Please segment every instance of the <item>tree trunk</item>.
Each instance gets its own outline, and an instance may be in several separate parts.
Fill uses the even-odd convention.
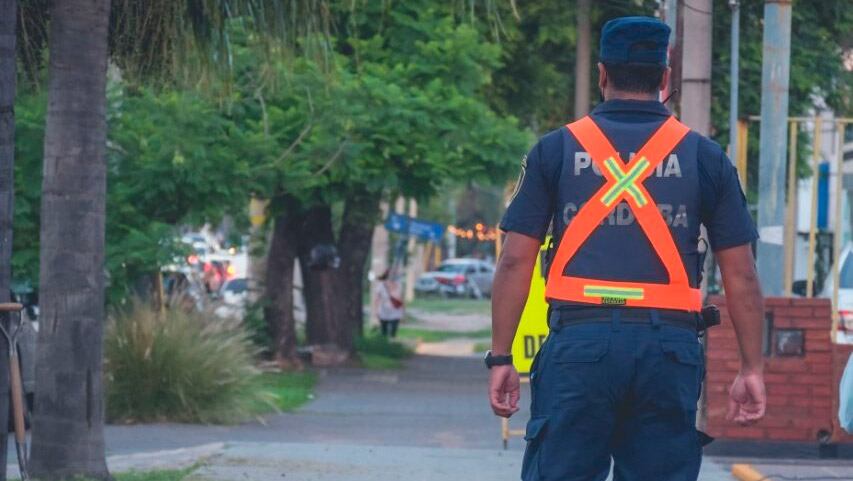
[[[331,222],[331,208],[327,205],[319,205],[310,208],[306,211],[299,235],[299,254],[307,316],[306,328],[308,343],[312,345],[337,344],[338,325],[339,317],[337,311],[339,293],[336,290],[338,271],[334,269],[315,269],[309,266],[311,250],[319,244],[334,244],[334,237]],[[349,346],[338,345],[343,349],[348,349]]]
[[[365,290],[364,281],[366,265],[370,250],[373,233],[379,211],[379,195],[362,194],[349,197],[345,205],[341,230],[340,241],[341,269],[340,275],[342,298],[342,309],[343,325],[349,328],[348,335],[363,334],[364,323],[363,296]]]
[[[281,368],[297,368],[301,367],[297,352],[293,291],[294,265],[297,255],[299,216],[292,209],[275,217],[273,232],[269,251],[267,257],[264,313],[266,321],[273,339],[273,356]]]
[[[587,115],[589,111],[590,101],[591,63],[591,29],[590,20],[591,0],[578,0],[576,13],[577,17],[577,32],[575,82],[575,99],[574,103],[575,119],[579,119]]]
[[[51,2],[50,11],[48,104],[44,150],[44,172],[41,213],[40,290],[41,324],[37,357],[35,404],[32,447],[32,476],[44,480],[76,478],[110,479],[106,464],[103,427],[104,409],[102,386],[102,341],[105,316],[104,286],[106,165],[105,160],[106,132],[106,98],[107,32],[110,0],[64,0]]]
[[[13,234],[12,225],[13,219],[14,185],[14,140],[15,128],[14,103],[16,92],[16,34],[17,0],[0,0],[0,12],[8,12],[0,18],[0,302],[8,302],[11,282],[11,261]],[[0,341],[0,426],[8,426],[9,401],[8,354],[7,343]],[[7,450],[7,442],[8,436],[0,436],[0,476],[0,481],[6,481]],[[8,325],[8,319],[2,321]]]

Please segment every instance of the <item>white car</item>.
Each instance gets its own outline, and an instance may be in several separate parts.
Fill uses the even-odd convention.
[[[226,282],[223,287],[221,293],[223,302],[230,305],[243,306],[248,296],[248,280],[245,278],[235,278]]]
[[[236,318],[241,319],[244,317],[246,305],[248,298],[248,279],[240,277],[232,279],[226,282],[220,291],[222,304],[213,311],[218,316],[224,318]]]
[[[424,294],[437,294],[443,296],[449,296],[479,298],[491,296],[494,273],[494,266],[490,263],[482,260],[470,258],[457,258],[447,260],[441,263],[437,270],[422,274],[416,282],[415,291]]]
[[[848,243],[842,250],[839,256],[840,262],[836,265],[840,265],[838,297],[839,323],[838,334],[836,342],[843,344],[853,344],[853,254],[853,244]],[[824,286],[821,297],[832,298],[834,277],[830,274]]]

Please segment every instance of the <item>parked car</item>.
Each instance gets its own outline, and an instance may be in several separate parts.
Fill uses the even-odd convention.
[[[222,303],[213,312],[218,316],[224,318],[237,318],[242,319],[245,313],[245,309],[248,298],[248,279],[244,278],[235,278],[226,282],[223,286],[221,292],[221,297]]]
[[[445,297],[464,297],[479,298],[491,296],[494,273],[494,266],[490,263],[482,260],[470,258],[457,258],[447,260],[441,263],[437,270],[422,274],[418,279],[415,286],[416,292],[422,294],[433,294]]]
[[[837,342],[845,344],[853,344],[853,254],[853,244],[848,243],[842,250],[839,256],[839,264],[840,268],[839,279],[838,300],[839,324]],[[830,274],[825,282],[821,297],[832,298],[834,281],[833,276]]]
[[[227,304],[242,306],[247,298],[248,292],[248,280],[245,278],[234,278],[225,283],[222,289],[222,300]]]

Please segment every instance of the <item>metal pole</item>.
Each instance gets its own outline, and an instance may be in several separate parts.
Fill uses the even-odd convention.
[[[796,222],[796,208],[797,200],[796,189],[797,139],[797,122],[791,120],[789,134],[789,152],[786,215],[784,250],[785,255],[784,260],[784,296],[791,296],[792,292],[793,276],[793,267],[797,227]]]
[[[758,226],[761,237],[758,243],[758,271],[765,293],[769,296],[780,296],[783,291],[783,264],[778,261],[783,255],[783,228],[785,204],[785,168],[787,136],[788,99],[790,64],[791,0],[766,0],[764,12],[762,87],[761,110],[759,176]]]
[[[738,153],[738,137],[737,133],[739,86],[739,49],[740,23],[739,0],[728,0],[732,11],[731,26],[731,52],[730,75],[730,95],[729,118],[729,140],[730,146],[729,151],[730,159],[734,161]]]
[[[820,148],[821,132],[821,118],[816,115],[814,119],[813,148],[811,194],[811,204],[808,253],[807,268],[807,297],[813,297],[814,267],[814,261],[816,245],[818,191],[819,179]]]
[[[663,5],[663,14],[665,23],[671,28],[669,42],[671,46],[676,38],[677,16],[677,6],[678,0],[664,0]]]
[[[591,65],[591,29],[590,20],[591,0],[578,0],[576,12],[577,18],[577,31],[575,81],[575,101],[574,105],[575,117],[577,119],[584,117],[589,112],[590,100]]]
[[[835,223],[833,243],[833,263],[834,267],[832,272],[833,280],[832,305],[833,305],[832,315],[831,338],[832,342],[836,341],[839,319],[839,307],[838,303],[840,274],[840,256],[841,244],[843,233],[843,223],[841,217],[842,211],[843,167],[843,149],[846,127],[846,123],[840,121],[836,123],[836,129],[837,133],[836,137],[835,180],[835,192],[834,221]]]

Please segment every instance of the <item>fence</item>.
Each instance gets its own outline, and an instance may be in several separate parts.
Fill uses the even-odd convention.
[[[834,201],[832,217],[835,223],[835,230],[832,237],[832,254],[829,265],[837,264],[839,259],[843,230],[842,226],[843,184],[844,143],[847,126],[853,122],[853,118],[843,118],[825,119],[817,115],[813,117],[788,117],[789,129],[787,171],[787,192],[784,237],[784,295],[791,296],[794,277],[795,248],[797,229],[797,183],[798,137],[801,130],[812,131],[812,146],[810,154],[811,182],[810,215],[809,220],[805,297],[815,297],[815,254],[817,249],[818,221],[818,195],[820,174],[822,137],[825,133],[824,128],[825,122],[833,125],[831,133],[835,138],[834,158],[830,162],[835,174],[833,191]],[[752,116],[740,121],[738,125],[738,150],[735,154],[735,161],[742,185],[747,186],[748,160],[747,149],[750,123],[759,122],[761,117]],[[831,270],[833,291],[831,295],[833,309],[831,335],[834,340],[838,329],[839,316],[838,307],[840,266],[835,265]]]

